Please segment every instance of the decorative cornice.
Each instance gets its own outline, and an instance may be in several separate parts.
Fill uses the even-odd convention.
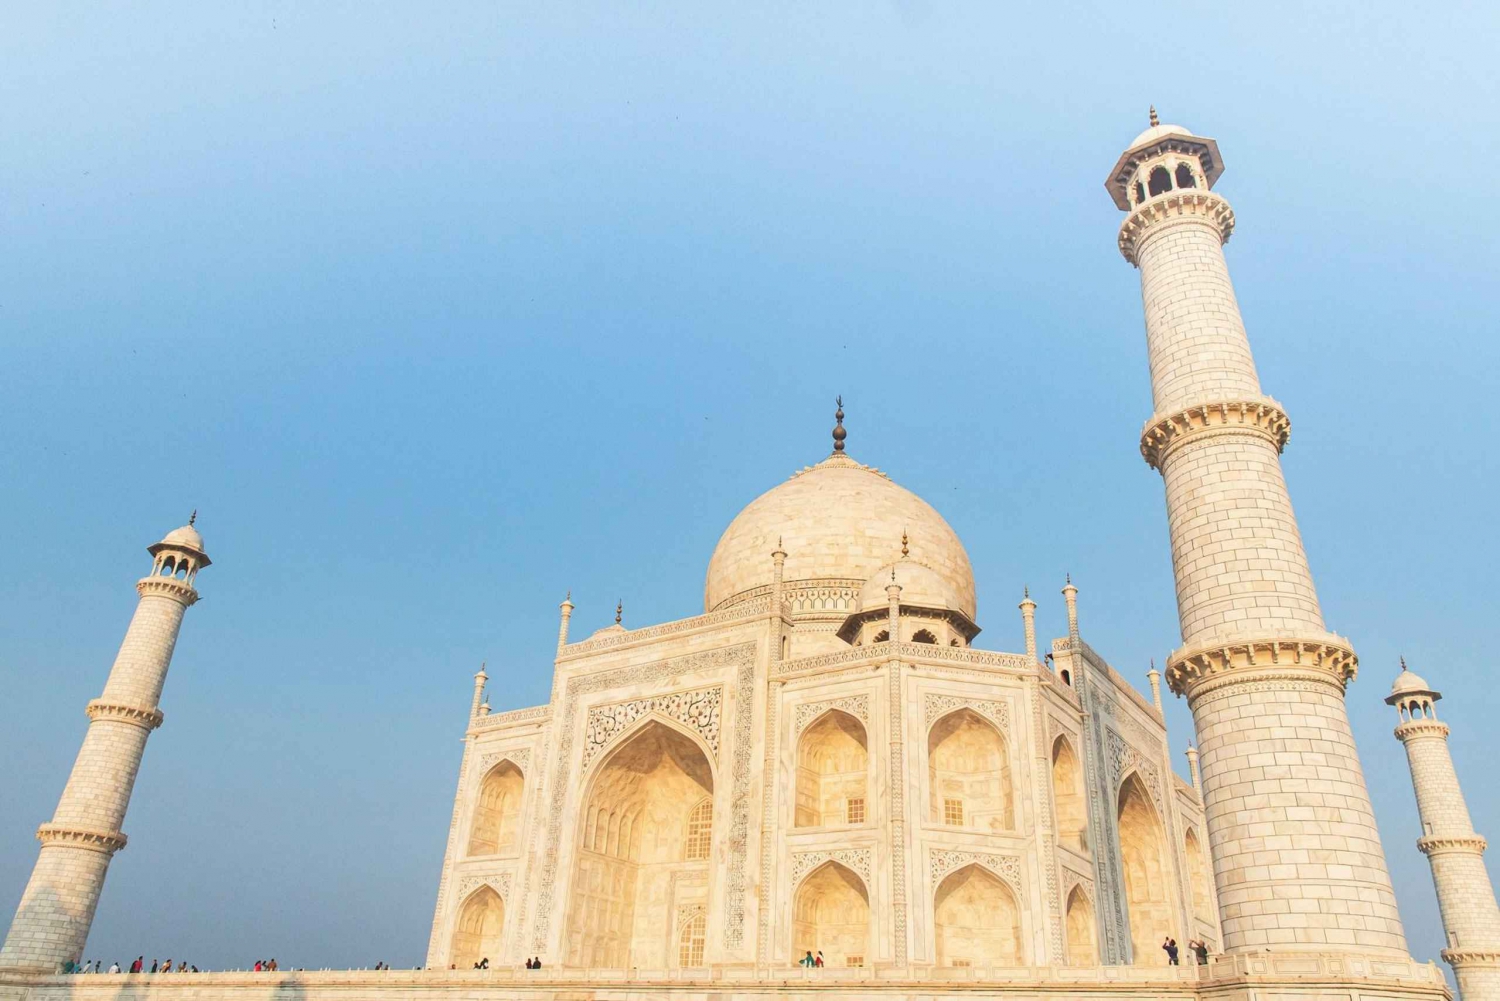
[[[735,621],[752,619],[769,612],[769,598],[762,596],[765,600],[755,600],[728,608],[723,602],[711,613],[634,630],[609,631],[563,647],[559,650],[558,661],[564,661],[604,650],[657,639],[670,635]]]
[[[476,717],[471,721],[470,730],[475,731],[485,730],[531,722],[544,723],[550,719],[552,708],[548,705],[518,709],[505,712]]]
[[[1404,740],[1426,737],[1446,739],[1450,731],[1446,723],[1433,719],[1412,719],[1402,723],[1395,728],[1394,733],[1398,739]]]
[[[1440,952],[1441,958],[1455,968],[1465,965],[1500,966],[1500,948],[1493,949],[1445,949]]]
[[[128,839],[123,832],[94,830],[50,823],[40,825],[36,833],[36,839],[44,845],[58,844],[111,854],[125,847]]]
[[[1118,239],[1119,249],[1127,261],[1138,266],[1137,253],[1140,244],[1147,235],[1162,230],[1172,223],[1198,217],[1218,228],[1221,241],[1227,241],[1234,227],[1235,216],[1227,201],[1217,194],[1201,189],[1187,189],[1165,196],[1153,198],[1140,206],[1122,223]]]
[[[1167,457],[1183,442],[1191,438],[1199,439],[1218,436],[1251,434],[1265,439],[1276,447],[1278,454],[1283,450],[1290,434],[1290,421],[1278,402],[1267,397],[1255,399],[1201,402],[1166,415],[1156,414],[1146,424],[1141,435],[1140,450],[1143,457],[1152,468],[1161,470]]]
[[[103,719],[111,719],[136,725],[149,731],[159,727],[165,716],[159,708],[149,708],[120,703],[108,702],[102,699],[97,699],[87,703],[86,713],[91,721]]]
[[[1454,853],[1471,854],[1481,854],[1487,849],[1487,840],[1478,834],[1466,836],[1425,836],[1418,839],[1417,844],[1419,851],[1428,856]]]
[[[1023,655],[933,644],[901,642],[895,643],[883,642],[836,652],[780,662],[776,667],[776,674],[783,677],[809,674],[854,663],[882,664],[898,657],[909,663],[961,664],[991,668],[1018,674],[1032,674],[1038,670],[1037,664]]]
[[[833,603],[832,611],[843,617],[857,604],[859,593],[867,581],[853,578],[811,578],[783,581],[782,600],[789,615],[826,610],[829,602]],[[736,593],[718,602],[711,615],[770,595],[774,587],[773,583],[765,583]]]
[[[151,576],[138,580],[136,587],[140,597],[153,596],[167,597],[178,601],[188,608],[200,598],[198,592],[191,586],[174,578],[159,576]]]
[[[1358,659],[1346,639],[1329,634],[1321,638],[1283,638],[1206,644],[1172,652],[1167,662],[1166,679],[1173,692],[1197,700],[1226,685],[1247,682],[1288,682],[1313,680],[1337,685],[1341,690],[1357,675]]]

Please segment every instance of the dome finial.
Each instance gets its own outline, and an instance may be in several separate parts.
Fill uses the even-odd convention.
[[[1156,127],[1160,125],[1159,117],[1155,108],[1152,104],[1149,109],[1149,123],[1151,127]]]
[[[615,619],[615,623],[618,625],[622,623],[623,603],[622,599],[617,602],[617,606]]]
[[[1406,673],[1408,670],[1403,654],[1399,658],[1401,672]]]
[[[834,453],[844,452],[844,440],[847,435],[842,423],[844,416],[842,405],[841,394],[836,399],[836,425],[832,432],[834,443]]]
[[[192,526],[195,524],[197,512],[195,507],[192,512],[189,519],[188,525]]]
[[[902,548],[901,550],[903,558],[909,556],[909,550],[907,529],[903,528],[902,543]]]

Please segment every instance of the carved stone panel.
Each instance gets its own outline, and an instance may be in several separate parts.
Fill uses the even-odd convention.
[[[722,687],[672,693],[589,709],[582,762],[584,769],[622,733],[643,717],[655,713],[684,724],[700,735],[711,750],[716,761],[719,748],[720,709],[723,693]]]
[[[969,708],[992,721],[1006,734],[1010,734],[1010,717],[1009,704],[1004,701],[991,701],[929,692],[924,698],[924,725],[929,730],[938,719],[947,714],[961,708]]]
[[[1020,858],[1016,856],[942,849],[932,849],[929,855],[930,876],[934,887],[952,872],[974,862],[979,864],[1010,885],[1019,900],[1024,899],[1021,895]]]
[[[793,888],[797,887],[806,875],[824,863],[830,861],[840,863],[858,874],[865,882],[868,891],[871,872],[872,854],[870,849],[843,849],[828,851],[818,851],[795,854],[791,856],[791,884]]]
[[[841,698],[797,705],[794,715],[794,733],[798,735],[811,723],[826,711],[833,709],[841,710],[858,719],[863,723],[868,724],[868,697],[862,694],[846,696]]]

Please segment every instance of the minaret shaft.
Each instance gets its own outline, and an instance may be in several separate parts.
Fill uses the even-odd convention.
[[[1290,430],[1279,404],[1263,395],[1221,246],[1235,223],[1229,203],[1207,189],[1219,174],[1216,143],[1163,126],[1144,133],[1117,167],[1110,189],[1129,214],[1119,234],[1121,253],[1140,269],[1155,413],[1144,429],[1141,452],[1164,480],[1183,647],[1171,655],[1165,675],[1173,691],[1188,697],[1196,724],[1202,788],[1226,953],[1269,950],[1345,951],[1406,956],[1405,940],[1343,699],[1356,662],[1346,642],[1326,631],[1278,456]]]
[[[192,571],[185,581],[161,572],[165,557],[158,555],[157,570],[136,585],[141,597],[100,698],[88,703],[90,724],[52,820],[39,828],[40,854],[0,953],[0,969],[54,971],[81,958],[112,855],[127,843],[121,830],[148,736],[163,721],[158,703],[185,610],[198,599],[190,580],[207,560],[199,550],[167,549],[169,553],[192,562]]]

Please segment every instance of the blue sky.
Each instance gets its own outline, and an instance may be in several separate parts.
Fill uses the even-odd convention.
[[[695,614],[715,538],[749,499],[826,453],[833,395],[844,394],[851,452],[933,502],[964,539],[977,570],[982,647],[1020,649],[1019,592],[1031,584],[1046,637],[1065,631],[1059,587],[1073,573],[1087,641],[1140,683],[1179,639],[1160,482],[1135,449],[1150,402],[1136,275],[1114,248],[1119,217],[1101,182],[1154,103],[1169,120],[1219,139],[1239,227],[1226,250],[1264,382],[1295,422],[1284,463],[1330,627],[1352,638],[1364,663],[1348,701],[1414,954],[1433,959],[1443,943],[1404,761],[1383,698],[1402,652],[1444,692],[1454,754],[1479,831],[1500,836],[1500,804],[1483,764],[1500,751],[1490,660],[1500,645],[1495,583],[1497,203],[1485,181],[1500,158],[1500,78],[1491,49],[1500,21],[1493,5],[1312,4],[954,5],[868,5],[240,5],[16,5],[0,14],[0,409],[7,574],[0,578],[0,669],[8,710],[0,735],[0,907],[9,917],[35,856],[34,825],[49,817],[131,611],[146,546],[197,508],[211,554],[165,690],[166,725],[153,735],[87,952],[106,961],[169,955],[216,968],[274,955],[287,967],[423,962],[473,672],[488,660],[497,710],[546,701],[558,602],[571,587],[580,632],[607,624],[620,597],[630,626]],[[1174,748],[1187,743],[1191,719],[1180,700],[1168,707]]]

